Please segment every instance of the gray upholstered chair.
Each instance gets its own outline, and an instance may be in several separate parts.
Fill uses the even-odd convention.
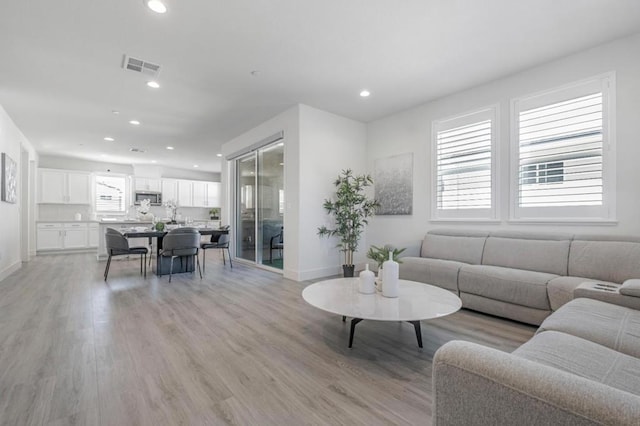
[[[145,247],[129,247],[128,241],[123,234],[116,230],[111,228],[107,228],[105,234],[106,245],[108,256],[108,258],[104,273],[104,280],[107,281],[111,260],[113,256],[140,254],[140,259],[141,263],[140,268],[140,273],[143,274],[143,265],[144,267],[144,276],[146,279],[146,256],[149,250]]]
[[[162,243],[163,247],[159,254],[160,257],[166,257],[170,258],[170,273],[169,282],[171,282],[173,267],[173,263],[175,258],[191,257],[195,259],[200,277],[202,279],[198,254],[200,245],[200,234],[198,230],[194,228],[178,228],[171,231],[164,236]]]
[[[228,233],[224,233],[220,234],[213,234],[210,242],[205,242],[201,244],[201,248],[203,252],[203,270],[207,269],[206,268],[206,249],[221,249],[223,257],[223,264],[226,265],[224,250],[225,248],[229,255],[229,259],[231,268],[233,267],[232,262],[230,251],[229,247],[230,237]]]
[[[280,233],[270,238],[270,248],[269,263],[273,263],[273,251],[278,250],[281,254],[284,247],[284,234],[283,227],[280,228]],[[282,258],[282,253],[281,256]]]

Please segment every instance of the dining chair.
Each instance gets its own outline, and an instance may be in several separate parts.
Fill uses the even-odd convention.
[[[206,249],[221,249],[223,258],[223,265],[227,265],[226,264],[224,249],[226,249],[229,255],[229,259],[231,268],[233,267],[232,262],[229,245],[230,241],[230,237],[228,233],[221,234],[213,234],[210,242],[205,242],[200,245],[203,252],[203,271],[206,270]]]
[[[277,249],[280,253],[280,257],[282,257],[282,251],[284,247],[284,236],[283,227],[280,228],[280,233],[270,238],[270,246],[269,263],[273,263],[273,251]]]
[[[146,279],[146,256],[148,252],[147,248],[143,246],[129,247],[128,241],[122,233],[112,228],[107,228],[105,233],[106,247],[107,248],[108,258],[104,273],[104,280],[107,281],[111,261],[112,257],[125,255],[140,254],[140,273],[143,274],[143,266],[144,268],[144,276]]]
[[[191,257],[195,259],[200,277],[202,280],[202,272],[200,268],[199,258],[198,256],[201,236],[199,231],[194,228],[177,228],[170,231],[164,236],[162,244],[162,249],[159,254],[160,257],[170,258],[170,273],[169,282],[171,282],[173,269],[174,259],[176,258]]]

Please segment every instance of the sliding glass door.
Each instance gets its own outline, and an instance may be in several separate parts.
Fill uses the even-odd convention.
[[[281,140],[259,148],[235,160],[236,164],[236,257],[260,264],[282,269],[284,257],[284,155],[284,144]]]

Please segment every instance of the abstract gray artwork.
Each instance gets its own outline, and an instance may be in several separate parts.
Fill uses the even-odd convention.
[[[1,160],[2,175],[1,178],[1,187],[0,196],[1,200],[10,203],[16,203],[17,199],[17,163],[9,157],[6,153],[2,153]]]
[[[375,198],[380,204],[377,215],[412,215],[413,193],[413,153],[399,155],[375,160],[374,176]]]

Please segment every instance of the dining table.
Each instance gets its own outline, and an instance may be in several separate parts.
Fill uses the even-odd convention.
[[[163,258],[160,254],[162,250],[162,243],[164,236],[168,234],[171,230],[164,230],[142,229],[138,228],[133,228],[129,231],[123,232],[123,235],[127,238],[149,238],[150,246],[155,238],[156,240],[156,262],[154,271],[158,276],[169,275],[171,258]],[[181,259],[178,266],[178,262],[174,263],[172,273],[191,272],[195,271],[195,263],[192,256],[185,256],[186,259]],[[201,235],[212,235],[214,241],[217,239],[214,237],[229,233],[229,229],[198,228],[194,227],[199,231]]]

